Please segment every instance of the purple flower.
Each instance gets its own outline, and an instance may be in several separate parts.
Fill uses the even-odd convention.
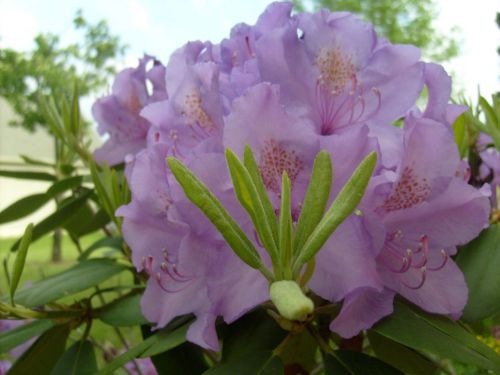
[[[122,163],[128,154],[135,154],[146,146],[146,135],[150,126],[147,120],[140,116],[141,109],[148,104],[166,98],[167,94],[165,88],[165,68],[156,60],[148,55],[141,59],[137,68],[126,69],[118,74],[112,88],[112,94],[96,101],[92,108],[93,115],[99,125],[98,130],[101,135],[105,134],[109,136],[105,144],[95,151],[94,156],[98,163],[108,162],[111,166]],[[148,93],[147,80],[152,84],[152,93]],[[146,67],[150,61],[153,61],[153,67],[147,71]]]
[[[373,232],[373,240],[380,243],[376,259],[378,272],[386,290],[381,294],[373,288],[361,290],[347,297],[342,310],[338,317],[332,322],[331,329],[346,337],[350,337],[367,328],[384,316],[392,313],[392,300],[396,292],[429,312],[460,316],[467,301],[467,288],[463,275],[450,257],[455,254],[457,245],[465,244],[479,234],[482,229],[487,226],[489,209],[486,194],[467,184],[461,176],[457,178],[457,171],[461,164],[452,134],[447,126],[430,119],[409,115],[405,121],[403,154],[395,172],[387,171],[374,178],[365,196],[362,209]]]
[[[472,239],[486,224],[488,205],[484,193],[468,185],[463,178],[464,165],[459,159],[450,126],[463,107],[448,104],[452,82],[440,65],[420,63],[420,51],[412,46],[394,45],[376,36],[372,26],[347,13],[332,13],[324,10],[292,16],[290,3],[272,3],[254,26],[239,24],[221,44],[189,42],[173,54],[166,69],[158,65],[146,73],[144,59],[139,68],[120,73],[112,95],[94,105],[111,138],[100,152],[119,163],[129,153],[136,155],[127,159],[126,176],[133,195],[130,203],[116,211],[123,219],[123,235],[132,250],[132,259],[137,269],[150,275],[141,305],[144,315],[160,329],[177,316],[194,313],[196,319],[188,330],[188,340],[216,351],[219,346],[214,324],[218,316],[230,323],[269,298],[268,281],[257,271],[248,267],[237,257],[202,213],[187,199],[165,162],[165,156],[176,156],[205,183],[253,241],[267,266],[271,263],[252,226],[252,222],[236,199],[223,155],[226,147],[242,156],[245,145],[250,145],[274,209],[279,213],[282,172],[286,171],[292,183],[292,215],[295,222],[299,217],[315,157],[321,149],[330,152],[334,171],[332,201],[360,163],[372,150],[379,154],[379,161],[360,209],[341,224],[316,257],[316,269],[307,287],[322,298],[334,302],[344,301],[341,311],[330,328],[345,337],[353,336],[390,313],[396,292],[430,312],[459,316],[466,302],[467,291],[463,276],[450,258],[456,246]],[[430,98],[423,112],[415,104],[425,84]],[[153,93],[148,95],[144,83],[147,77],[153,84]],[[405,117],[403,130],[391,123]],[[131,126],[120,127],[125,117]]]
[[[139,358],[132,362],[128,362],[125,366],[125,367],[129,374],[134,375],[158,375],[158,373],[153,363],[150,358]],[[137,370],[137,366],[139,367],[140,371],[139,373]]]

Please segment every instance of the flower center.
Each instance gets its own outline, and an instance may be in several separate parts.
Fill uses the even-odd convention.
[[[283,172],[286,171],[291,181],[292,185],[303,168],[303,162],[299,156],[293,151],[288,151],[283,148],[274,140],[270,140],[265,142],[260,155],[259,169],[265,185],[267,189],[279,194],[281,189],[281,180]]]
[[[320,73],[318,80],[321,84],[328,88],[331,95],[338,95],[348,83],[356,80],[356,70],[351,58],[349,55],[344,54],[338,49],[332,50],[322,49],[319,54],[316,60],[316,63],[319,69]]]
[[[413,168],[407,165],[404,169],[400,179],[394,191],[386,200],[382,206],[387,212],[409,208],[422,202],[429,196],[431,190],[426,178],[419,180],[415,174]]]
[[[161,289],[168,293],[175,293],[184,290],[189,285],[188,283],[194,278],[183,275],[179,272],[175,257],[171,256],[166,249],[163,249],[163,260],[160,264],[159,271],[155,271],[154,261],[154,257],[150,255],[142,259],[142,266],[146,273],[157,282]]]
[[[183,109],[181,113],[185,120],[187,125],[193,128],[198,127],[200,131],[208,135],[216,127],[211,117],[205,111],[202,106],[202,101],[200,96],[198,92],[194,91],[191,93],[186,95]]]
[[[379,257],[381,264],[390,271],[396,274],[413,274],[417,271],[419,280],[416,284],[410,284],[402,279],[399,281],[406,287],[412,289],[419,289],[424,285],[426,278],[427,271],[437,271],[443,268],[447,262],[449,257],[444,249],[440,249],[440,254],[442,258],[440,265],[429,266],[429,259],[430,254],[429,243],[428,235],[422,235],[416,247],[413,248],[402,245],[403,234],[400,230],[387,236],[383,249]]]

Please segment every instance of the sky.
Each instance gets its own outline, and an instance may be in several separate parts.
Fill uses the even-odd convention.
[[[106,18],[112,32],[118,35],[130,46],[123,62],[123,66],[134,66],[144,52],[155,56],[165,63],[172,52],[187,41],[200,39],[217,42],[228,35],[231,27],[238,22],[254,23],[259,15],[271,1],[263,0],[125,0],[118,1],[105,0],[0,0],[0,46],[24,50],[31,49],[34,35],[40,32],[52,32],[60,35],[63,43],[75,41],[78,36],[73,29],[72,20],[76,10],[81,8],[86,19],[93,23]],[[474,1],[436,0],[439,12],[435,25],[442,33],[448,34],[453,26],[459,26],[461,30],[459,35],[461,56],[444,65],[447,70],[453,71],[458,85],[469,98],[475,98],[479,86],[482,94],[487,96],[499,90],[500,60],[495,48],[500,45],[500,32],[494,22],[496,12],[500,10],[500,0],[478,0]]]

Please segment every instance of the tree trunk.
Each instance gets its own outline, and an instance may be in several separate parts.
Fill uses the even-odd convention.
[[[52,248],[52,262],[56,263],[62,261],[62,231],[59,227],[54,231],[53,235]]]

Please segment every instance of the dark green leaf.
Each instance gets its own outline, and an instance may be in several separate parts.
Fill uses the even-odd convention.
[[[235,374],[249,375],[262,374],[283,374],[283,365],[280,359],[273,356],[273,351],[285,337],[287,333],[263,310],[258,310],[241,318],[236,322],[227,327],[223,336],[224,340],[223,343],[222,360],[220,364],[204,373],[214,375]]]
[[[55,212],[47,217],[39,223],[34,226],[33,231],[32,237],[32,241],[36,240],[59,227],[63,226],[66,221],[77,212],[79,208],[85,204],[87,199],[93,191],[89,190],[80,196],[71,200],[71,201],[61,207]],[[16,251],[20,243],[20,239],[12,245],[11,250]]]
[[[136,294],[125,298],[122,298],[108,305],[99,316],[100,320],[109,325],[114,326],[130,326],[146,324],[147,321],[142,314],[140,306],[141,295]]]
[[[91,233],[104,228],[111,220],[105,210],[101,209],[95,212],[89,221],[81,226],[81,228],[75,233],[80,237],[84,236]]]
[[[130,361],[141,356],[148,351],[153,355],[158,354],[163,350],[171,349],[185,342],[185,337],[181,340],[178,335],[178,331],[184,332],[184,335],[187,329],[187,324],[172,331],[166,330],[158,332],[148,337],[143,341],[134,347],[117,357],[98,372],[97,374],[100,375],[114,374],[114,371],[121,367]]]
[[[50,375],[52,370],[59,359],[64,352],[67,338],[70,332],[69,324],[55,326],[50,329],[41,335],[27,351],[17,360],[9,371],[9,375]]]
[[[0,170],[0,177],[4,177],[20,179],[40,180],[43,181],[55,181],[56,177],[50,174],[44,172],[28,171],[16,171],[4,170]]]
[[[61,298],[84,290],[90,287],[95,286],[127,268],[127,267],[108,259],[91,259],[77,264],[73,267],[53,276],[35,283],[31,286],[21,290],[16,293],[15,302],[28,307],[33,307],[57,300]]]
[[[393,314],[384,319],[372,328],[375,332],[411,348],[432,353],[444,358],[454,359],[460,362],[471,364],[488,370],[500,371],[500,357],[490,348],[475,338],[475,336],[457,323],[446,317],[427,313],[396,299]]]
[[[28,249],[31,242],[33,228],[33,224],[31,223],[26,228],[20,243],[19,250],[16,256],[13,267],[12,274],[10,289],[10,293],[12,304],[14,304],[14,296],[17,288],[25,265]]]
[[[80,261],[87,259],[93,252],[99,249],[104,248],[109,248],[121,250],[123,245],[123,239],[120,237],[106,237],[97,241],[83,251],[80,255],[78,259]]]
[[[500,243],[500,224],[492,225],[481,233],[479,237],[462,248],[457,256],[456,261],[463,272],[469,289],[469,297],[462,318],[467,321],[474,322],[494,315],[500,312],[500,253],[499,249]]]
[[[284,374],[284,367],[282,361],[277,357],[273,356],[272,351],[265,351],[261,352],[253,352],[229,362],[224,363],[203,373],[205,375],[236,375],[234,374],[243,375],[280,375]]]
[[[303,246],[323,216],[329,197],[332,181],[332,165],[330,155],[325,151],[320,151],[316,157],[314,163],[312,173],[307,191],[296,227],[294,247],[294,253]]]
[[[301,250],[300,248],[294,267],[294,274],[300,271],[302,265],[311,259],[317,253],[339,225],[353,212],[362,198],[371,176],[377,160],[377,154],[373,151],[362,161],[339,193],[334,201],[326,213],[307,240]]]
[[[378,358],[384,361],[408,375],[432,375],[438,370],[438,366],[428,358],[416,351],[387,338],[371,330],[368,333],[369,340],[372,348]]]
[[[0,212],[0,224],[9,222],[14,221],[29,215],[36,211],[50,201],[50,197],[43,193],[41,194],[36,194],[25,197],[13,203],[9,206],[4,209]]]
[[[199,375],[203,373],[208,367],[204,358],[203,351],[199,346],[186,342],[166,352],[150,357],[159,374],[180,374]]]
[[[168,157],[167,161],[175,177],[183,189],[186,195],[211,221],[238,256],[246,263],[252,267],[261,270],[263,266],[259,254],[252,243],[239,226],[225,209],[217,198],[209,191],[205,185],[180,162],[174,158]]]
[[[48,329],[53,325],[52,321],[48,320],[35,320],[35,321],[22,325],[8,331],[4,332],[0,334],[0,355],[8,352],[12,349],[34,337],[39,335]]]
[[[55,366],[50,375],[94,375],[97,371],[97,365],[94,348],[91,342],[87,340],[83,341],[77,341],[64,353]]]
[[[19,155],[20,158],[27,164],[41,166],[50,167],[54,168],[54,164],[53,163],[49,163],[45,161],[33,158],[29,156],[25,155]]]
[[[180,345],[186,341],[186,334],[190,324],[186,324],[172,331],[167,332],[163,332],[156,334],[157,338],[153,344],[145,351],[138,357],[145,358],[157,355],[161,353],[166,352]]]
[[[335,351],[335,357],[329,354],[324,356],[325,375],[403,375],[403,373],[376,358],[372,357],[361,352],[350,351],[346,350]]]

